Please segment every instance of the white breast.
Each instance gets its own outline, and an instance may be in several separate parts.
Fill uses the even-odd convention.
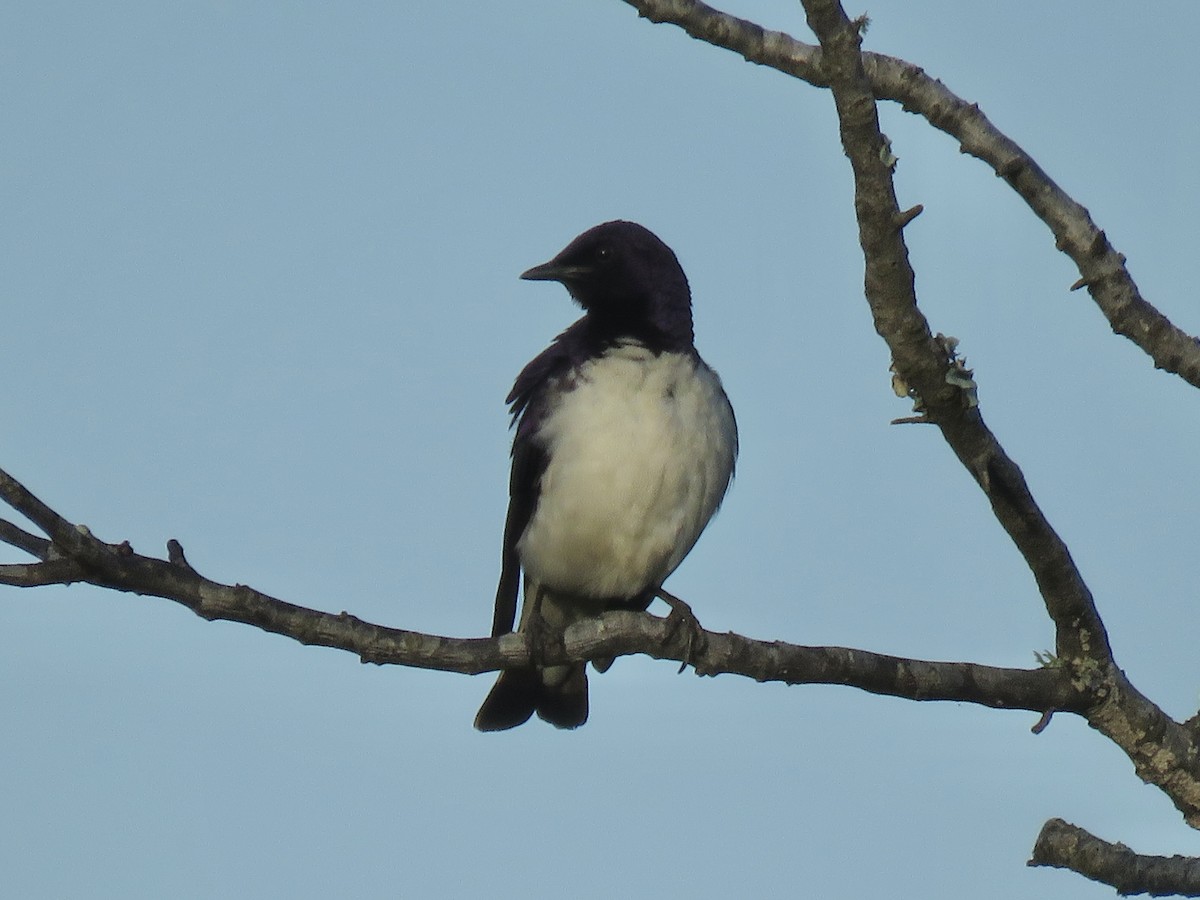
[[[665,353],[656,356],[635,342],[624,342],[572,374],[574,388],[564,391],[541,425],[540,434],[549,455],[536,510],[517,547],[527,576],[557,592],[600,599],[630,598],[660,584],[685,557],[716,510],[731,480],[737,444],[733,414],[716,373],[692,354]]]

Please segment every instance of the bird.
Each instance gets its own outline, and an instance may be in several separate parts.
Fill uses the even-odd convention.
[[[521,370],[507,399],[514,429],[508,505],[492,630],[493,638],[514,630],[521,576],[524,586],[519,632],[554,636],[575,622],[615,609],[645,611],[690,550],[720,505],[733,478],[738,448],[736,418],[720,379],[695,350],[690,287],[675,253],[655,234],[639,224],[620,220],[603,223],[580,234],[552,259],[521,274],[521,280],[560,282],[585,313]],[[585,664],[534,666],[502,670],[473,723],[481,731],[500,731],[521,725],[534,715],[559,728],[576,729],[588,718],[588,688]],[[611,659],[592,662],[602,672]]]

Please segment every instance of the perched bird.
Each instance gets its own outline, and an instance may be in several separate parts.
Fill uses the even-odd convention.
[[[519,574],[525,573],[520,630],[557,634],[573,622],[613,609],[646,610],[661,585],[689,552],[721,502],[733,475],[737,448],[735,416],[717,374],[701,359],[694,347],[690,289],[673,251],[648,229],[628,221],[612,221],[585,231],[550,261],[522,273],[522,280],[561,282],[586,313],[522,370],[508,396],[515,425],[508,511],[503,540],[502,570],[496,597],[493,637],[512,631],[516,615]],[[575,728],[587,721],[588,703],[584,664],[504,670],[476,716],[475,727],[487,732],[521,725],[534,714],[559,728]]]

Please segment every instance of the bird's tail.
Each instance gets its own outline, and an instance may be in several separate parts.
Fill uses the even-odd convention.
[[[481,731],[496,731],[509,729],[524,723],[535,713],[543,720],[559,728],[572,729],[584,725],[588,716],[588,698],[586,670],[582,663],[564,666],[511,669],[502,672],[480,708],[474,723],[475,728]]]

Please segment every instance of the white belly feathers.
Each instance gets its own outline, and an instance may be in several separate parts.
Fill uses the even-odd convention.
[[[737,440],[733,414],[716,374],[692,354],[664,353],[656,356],[636,342],[626,340],[572,374],[573,385],[547,414],[539,433],[551,460],[542,477],[539,503],[517,547],[527,577],[558,593],[600,599],[628,599],[662,583],[688,553],[720,503],[732,476]]]

